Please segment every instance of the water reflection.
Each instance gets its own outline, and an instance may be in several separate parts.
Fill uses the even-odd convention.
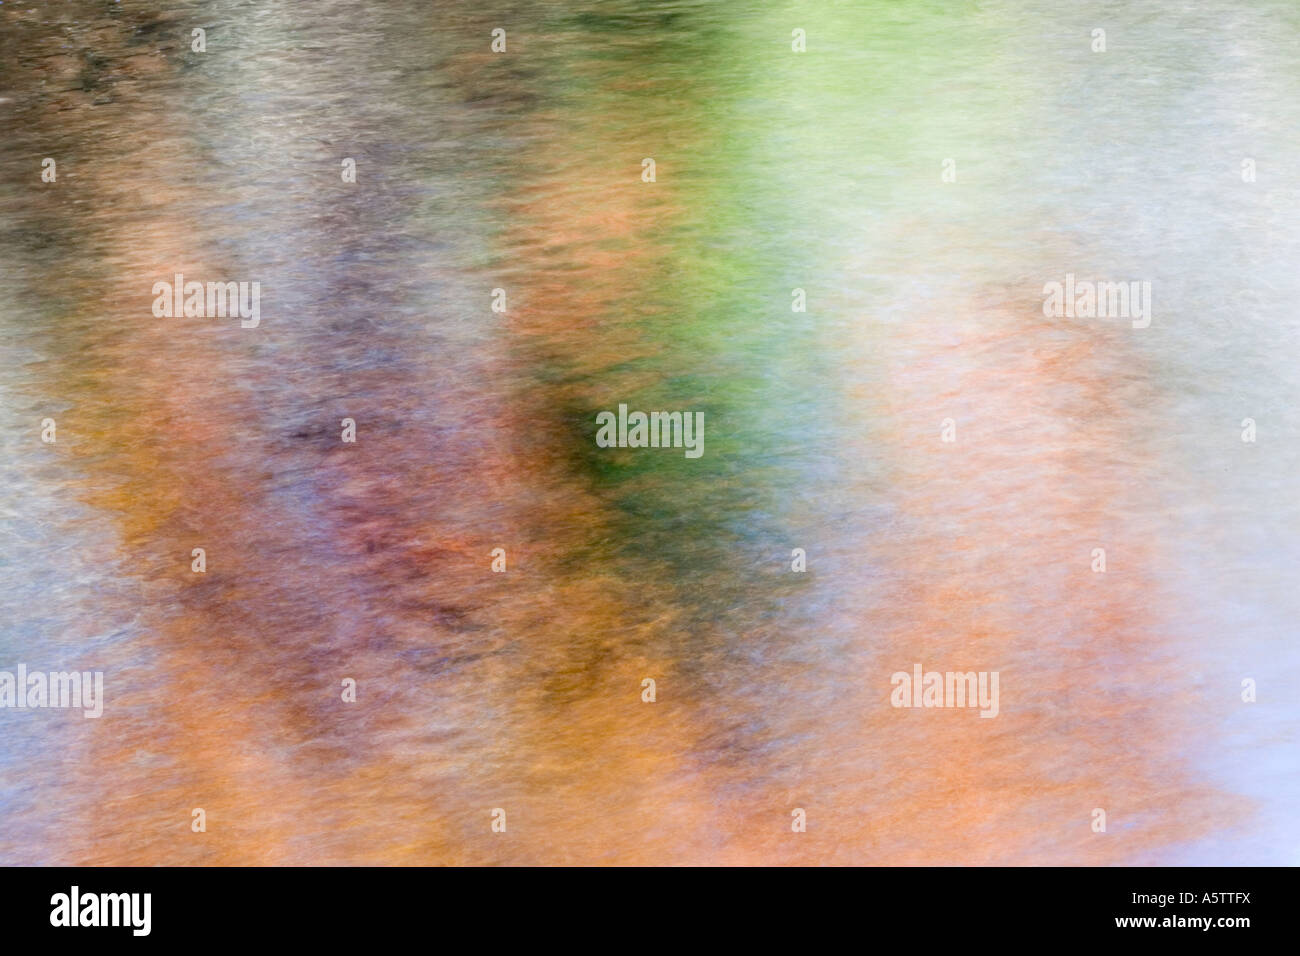
[[[1261,155],[1295,155],[1295,21],[1281,6],[1190,13],[1157,29],[1115,4],[1103,12],[1153,59],[1092,61],[1067,4],[991,3],[958,15],[937,5],[831,4],[822,9],[673,4],[359,6],[334,0],[300,12],[248,3],[71,3],[49,10],[4,4],[4,155],[6,485],[4,660],[106,671],[108,716],[0,712],[0,852],[7,861],[97,863],[1282,862],[1292,850],[1267,839],[1293,786],[1277,736],[1296,726],[1293,703],[1239,713],[1240,676],[1297,676],[1285,639],[1297,508],[1284,489],[1296,463],[1278,410],[1297,391],[1284,346],[1295,343],[1295,275],[1250,256],[1260,237],[1295,252],[1292,184],[1243,193],[1206,172],[1205,152],[1235,134]],[[1152,329],[1043,320],[1039,289],[1066,272],[1151,278],[1159,296]],[[595,448],[593,415],[618,404],[705,412],[706,457]],[[1003,673],[1000,717],[889,708],[889,674],[913,666]],[[263,324],[151,317],[151,283],[173,275],[261,281]],[[1276,440],[1244,464],[1235,424],[1252,410]],[[1236,777],[1228,748],[1254,753],[1266,785]],[[1074,149],[1065,122],[1105,132],[1105,148]],[[44,155],[59,158],[58,187],[36,187]],[[1230,87],[1254,98],[1253,121],[1228,106]],[[58,419],[58,445],[40,445],[34,423]],[[1187,65],[1213,36],[1223,63]],[[808,29],[809,54],[788,53],[794,25]],[[189,27],[203,22],[209,52],[189,51]],[[1088,829],[1094,806],[1111,815],[1106,839]],[[958,183],[939,183],[940,161],[957,156]],[[790,833],[791,808],[808,809],[808,833]],[[339,702],[341,678],[358,680],[357,704]],[[496,25],[508,30],[508,55],[488,50]],[[1088,569],[1099,544],[1112,560],[1104,577]],[[355,446],[338,441],[343,417],[359,423]],[[207,549],[208,572],[190,573],[191,548]],[[809,573],[789,572],[794,547],[808,551]],[[507,809],[508,832],[489,832],[493,807]],[[487,570],[495,547],[507,549],[508,573]],[[189,832],[192,808],[206,809],[208,833]],[[341,158],[357,159],[357,183],[340,181]],[[492,289],[507,289],[508,311],[490,311]],[[1242,332],[1242,301],[1261,322]],[[960,441],[937,440],[950,416]]]

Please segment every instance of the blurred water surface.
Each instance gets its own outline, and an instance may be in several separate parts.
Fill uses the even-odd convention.
[[[107,713],[0,710],[0,860],[9,863],[1296,863],[1297,496],[1300,12],[1292,3],[983,2],[668,3],[146,2],[0,5],[0,290],[3,523],[0,668],[104,670]],[[618,406],[705,412],[705,455],[596,448],[594,415]],[[999,670],[1002,713],[891,709],[889,675],[919,662],[934,670]],[[1043,318],[1042,286],[1065,276],[1153,282],[1153,323]],[[152,316],[152,283],[174,275],[262,283],[261,323]],[[1239,702],[1243,677],[1259,681],[1259,703]],[[58,160],[58,184],[39,181],[44,156]],[[792,808],[808,810],[808,833],[790,833]],[[57,419],[58,443],[40,443],[42,418]],[[208,833],[190,833],[191,808],[206,809]],[[343,417],[357,421],[357,444],[338,441]],[[358,702],[339,701],[342,678],[358,680]],[[1094,807],[1110,815],[1106,836],[1089,830]],[[791,549],[807,550],[808,573],[790,572]],[[508,573],[488,571],[495,547],[507,549]],[[207,549],[207,573],[189,571],[193,547]],[[1091,573],[1092,548],[1106,548],[1108,573]],[[207,30],[207,53],[189,50],[193,26]],[[493,28],[507,30],[507,54],[490,52]],[[1258,443],[1239,440],[1245,417],[1258,421]],[[808,52],[790,52],[793,28],[807,30]],[[1241,182],[1242,158],[1256,158],[1258,181]],[[657,680],[658,702],[641,703],[643,678]],[[1094,27],[1107,29],[1107,53],[1090,51]],[[507,289],[508,311],[490,311],[492,289]]]

